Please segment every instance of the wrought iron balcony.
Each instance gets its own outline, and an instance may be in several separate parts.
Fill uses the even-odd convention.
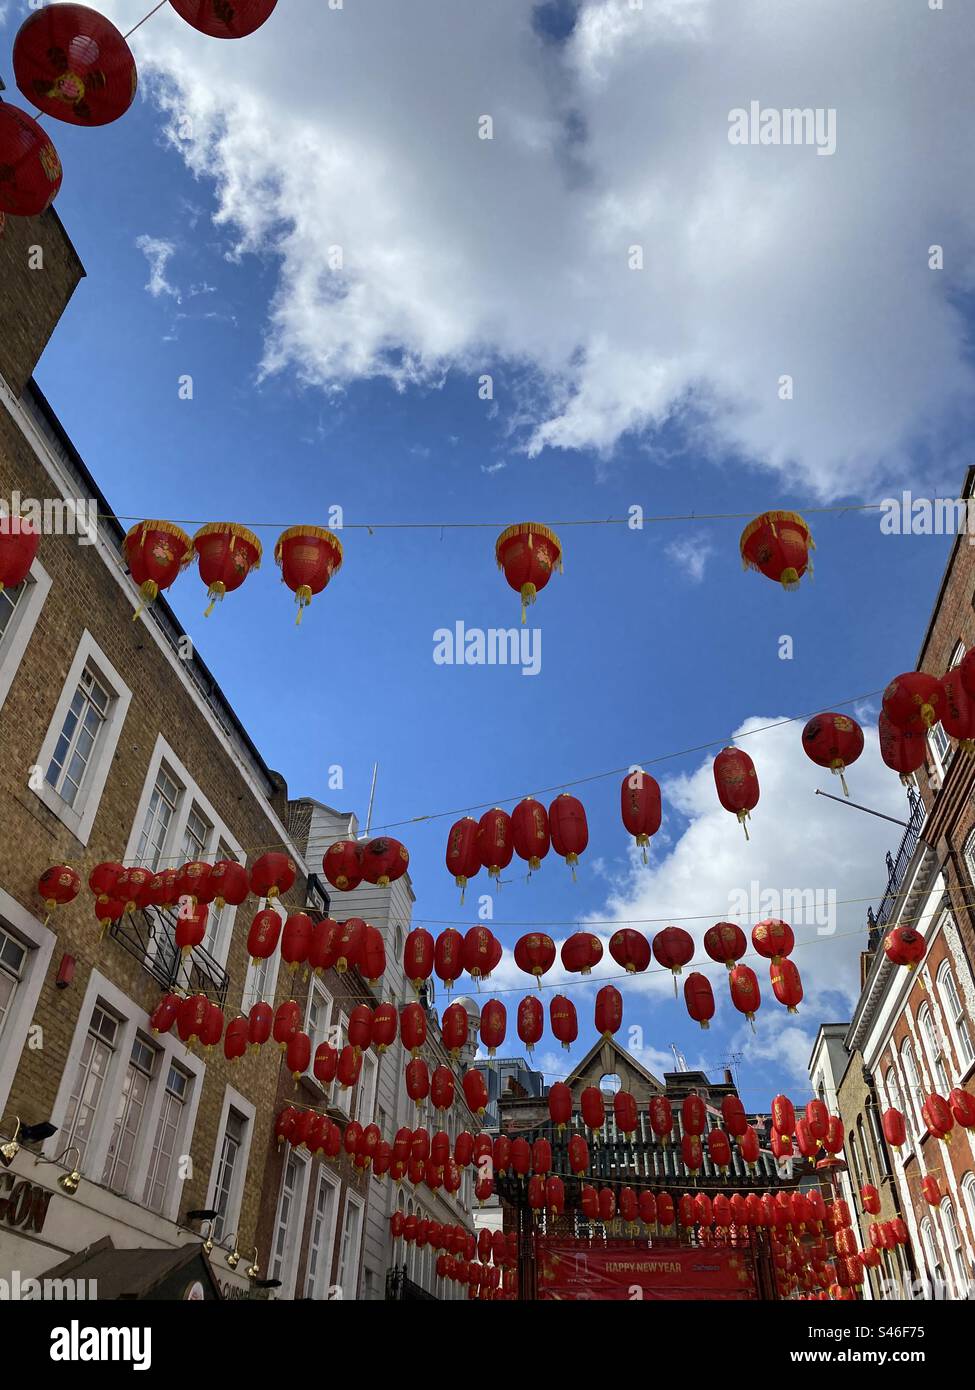
[[[869,945],[871,950],[876,949],[883,928],[890,919],[902,883],[921,837],[921,831],[926,815],[925,803],[912,786],[908,786],[908,796],[910,808],[909,820],[896,856],[887,853],[888,882],[876,914],[868,908]]]
[[[175,943],[177,916],[173,911],[151,907],[121,917],[110,926],[109,933],[121,946],[142,963],[145,970],[165,989],[179,990],[186,993],[204,993],[221,1007],[225,1007],[230,982],[228,974],[204,947],[196,946],[185,958]]]

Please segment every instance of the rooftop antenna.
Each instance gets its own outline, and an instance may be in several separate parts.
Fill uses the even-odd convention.
[[[671,1043],[671,1048],[675,1061],[677,1071],[682,1072],[686,1072],[690,1070],[683,1052],[679,1049],[675,1043]]]
[[[374,763],[365,830],[365,836],[368,837],[371,827],[378,768],[378,762]]]

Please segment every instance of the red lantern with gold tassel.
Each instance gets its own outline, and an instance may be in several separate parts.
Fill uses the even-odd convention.
[[[270,900],[288,892],[293,885],[297,874],[297,866],[290,856],[283,852],[271,851],[259,857],[251,867],[250,878],[251,890],[256,897]]]
[[[247,36],[266,22],[275,7],[277,0],[171,0],[173,7],[180,16],[195,29],[209,36],[224,39],[235,39]]]
[[[760,1158],[760,1143],[756,1130],[749,1124],[739,1138],[739,1148],[743,1162],[748,1166],[757,1165]]]
[[[564,1082],[555,1082],[550,1085],[548,1092],[548,1107],[551,1120],[559,1134],[563,1132],[571,1121],[573,1106],[572,1096],[569,1088]]]
[[[154,1035],[169,1032],[178,1015],[181,997],[173,993],[166,993],[155,1007],[150,1017],[150,1029]]]
[[[637,1197],[638,1214],[641,1221],[648,1226],[652,1226],[656,1224],[658,1216],[657,1200],[655,1194],[647,1189],[641,1189]]]
[[[400,1036],[403,1047],[415,1057],[426,1042],[427,1030],[426,1015],[421,1005],[414,1000],[402,1008],[400,1019]]]
[[[629,973],[637,973],[645,971],[649,966],[651,958],[651,947],[643,933],[627,928],[615,932],[611,937],[609,943],[609,951],[614,960]]]
[[[846,715],[828,712],[813,717],[804,727],[802,735],[803,752],[818,766],[830,769],[832,773],[839,776],[844,796],[849,796],[844,770],[857,760],[863,751],[864,739],[862,728],[855,720]]]
[[[618,1031],[622,1024],[623,1012],[623,1000],[620,991],[610,984],[602,987],[597,994],[595,1004],[595,1022],[596,1030],[607,1041]]]
[[[578,1037],[578,1024],[575,1004],[563,994],[557,994],[550,1000],[550,1021],[552,1032],[565,1050],[569,1050]]]
[[[695,1093],[691,1093],[683,1099],[681,1107],[681,1123],[683,1132],[701,1136],[704,1132],[706,1125],[706,1107],[701,1097]]]
[[[739,545],[743,568],[757,570],[787,590],[796,589],[805,572],[813,573],[809,553],[815,547],[808,526],[802,516],[796,512],[776,510],[761,514],[748,523],[741,535]]]
[[[341,543],[334,533],[324,528],[307,525],[298,525],[285,530],[276,543],[274,557],[282,572],[282,581],[293,591],[298,609],[296,624],[300,624],[305,606],[310,604],[313,596],[323,591],[333,575],[341,567],[343,556]]]
[[[523,971],[534,976],[539,987],[541,976],[550,969],[555,960],[556,952],[555,944],[551,937],[543,933],[530,933],[518,939],[513,952],[516,965]]]
[[[721,1105],[722,1117],[726,1131],[734,1137],[740,1137],[745,1134],[748,1127],[747,1116],[740,1098],[736,1095],[726,1095],[722,1100]]]
[[[221,859],[212,866],[209,877],[209,887],[213,895],[213,900],[218,909],[222,909],[226,904],[237,906],[243,903],[249,892],[249,876],[244,865],[233,860]]]
[[[542,1036],[544,1020],[543,1005],[536,996],[528,996],[520,1002],[517,1013],[517,1029],[518,1035],[530,1054]]]
[[[61,186],[62,168],[56,149],[45,131],[28,113],[4,101],[0,106],[0,212],[20,217],[39,216],[53,202]],[[18,518],[14,518],[10,531],[0,531],[0,534],[14,535]],[[3,577],[3,583],[15,587],[11,580]]]
[[[864,1184],[860,1189],[860,1196],[865,1214],[878,1215],[881,1209],[881,1204],[878,1190],[872,1184]]]
[[[309,1037],[305,1032],[297,1031],[287,1045],[286,1056],[288,1070],[291,1072],[296,1083],[307,1069],[311,1059],[311,1042]]]
[[[648,1111],[651,1127],[656,1137],[666,1144],[673,1130],[673,1111],[671,1101],[665,1096],[653,1096],[648,1103]]]
[[[803,991],[800,974],[793,961],[789,959],[784,959],[770,965],[770,978],[773,992],[778,1002],[787,1008],[790,1014],[797,1014],[797,1008],[803,997]]]
[[[81,881],[79,874],[68,864],[58,864],[47,868],[38,881],[37,889],[50,916],[58,906],[66,905],[75,899],[80,889]]]
[[[273,909],[264,909],[255,915],[248,932],[247,949],[253,964],[257,965],[260,961],[269,958],[275,951],[281,931],[282,924],[280,915]]]
[[[184,958],[188,956],[194,948],[201,945],[206,933],[206,926],[209,908],[204,904],[199,904],[194,908],[180,909],[174,936],[175,943],[180,949]]]
[[[451,1108],[454,1102],[455,1086],[454,1074],[450,1068],[442,1064],[436,1067],[432,1073],[430,1085],[430,1094],[434,1108],[438,1110],[446,1110]],[[441,1163],[446,1159],[436,1160]]]
[[[454,928],[449,928],[436,937],[434,952],[434,970],[449,991],[452,987],[463,970],[463,951],[464,939],[462,934]]]
[[[727,1135],[721,1129],[713,1128],[707,1133],[707,1143],[710,1160],[723,1174],[731,1167],[732,1160],[730,1143]]]
[[[567,793],[561,793],[551,804],[549,811],[549,821],[552,845],[555,851],[571,867],[573,880],[576,876],[575,867],[588,844],[588,827],[584,807],[577,798]]]
[[[692,959],[694,954],[694,944],[693,939],[688,932],[681,928],[669,925],[654,935],[652,946],[654,956],[660,965],[671,970],[674,977],[675,999],[677,995],[677,976],[682,973],[682,967]]]
[[[828,1131],[829,1113],[825,1104],[820,1098],[814,1098],[808,1102],[805,1108],[805,1117],[811,1134],[818,1142],[824,1139]]]
[[[227,1060],[233,1062],[238,1060],[245,1054],[248,1040],[248,1021],[246,1017],[239,1015],[228,1023],[224,1035],[224,1055]]]
[[[296,1001],[291,999],[281,1003],[275,1012],[273,1026],[273,1039],[280,1047],[282,1051],[286,1050],[288,1044],[300,1028],[301,1020],[301,1011]]]
[[[779,1094],[773,1100],[771,1106],[771,1115],[772,1123],[778,1132],[785,1135],[792,1135],[795,1131],[796,1120],[794,1107],[791,1102],[786,1096]]]
[[[340,840],[330,845],[323,857],[323,871],[329,884],[340,891],[352,891],[361,884],[363,876],[363,853],[362,846],[358,841]]]
[[[413,1057],[407,1064],[405,1071],[406,1090],[410,1099],[419,1107],[429,1094],[430,1088],[430,1081],[429,1070],[425,1061],[418,1057]]]
[[[719,800],[724,809],[736,815],[748,840],[747,821],[760,800],[760,789],[756,770],[750,756],[740,748],[729,746],[722,750],[714,760],[713,772]]]
[[[594,1137],[598,1137],[605,1123],[605,1108],[602,1094],[598,1087],[590,1086],[584,1089],[580,1096],[580,1106],[583,1123],[593,1131]]]
[[[3,513],[0,517],[0,590],[16,588],[26,579],[39,548],[39,534],[27,518]],[[3,123],[4,113],[18,110],[5,103],[0,108],[0,157],[3,157],[3,144],[4,138]],[[3,206],[5,191],[4,185],[0,182],[0,206]],[[47,139],[46,135],[37,127],[43,139]],[[18,176],[13,172],[9,177],[13,179]]]
[[[274,1016],[273,1008],[265,1001],[259,1001],[251,1007],[248,1017],[248,1042],[252,1050],[256,1050],[270,1039]]]
[[[937,1093],[931,1093],[925,1099],[921,1107],[922,1117],[926,1126],[933,1136],[944,1139],[953,1128],[954,1124],[954,1119],[947,1101]]]
[[[313,934],[313,924],[311,919],[306,913],[296,912],[289,915],[284,924],[281,940],[281,957],[289,967],[290,972],[294,974],[299,965],[307,961]]]
[[[362,847],[362,877],[367,883],[384,888],[401,878],[409,867],[409,853],[406,847],[398,840],[388,836],[369,839]]]
[[[898,927],[887,933],[883,941],[883,948],[888,958],[894,965],[904,966],[911,971],[924,957],[926,950],[925,938],[912,927]]]
[[[703,1148],[700,1134],[684,1133],[681,1138],[681,1155],[683,1164],[688,1171],[695,1172],[703,1166]]]
[[[914,774],[927,763],[927,742],[924,732],[904,732],[893,725],[882,711],[878,720],[878,729],[881,757],[886,765],[899,773],[901,782],[906,785],[912,784]]]
[[[659,831],[661,823],[661,795],[659,786],[655,779],[641,769],[635,767],[625,776],[621,785],[621,815],[624,826],[641,849],[644,864],[648,863],[647,848],[651,837]]]
[[[761,956],[775,963],[791,954],[795,944],[794,935],[790,926],[780,919],[768,919],[757,924],[753,929],[751,935],[753,948]]]
[[[217,602],[240,587],[251,572],[259,568],[262,554],[262,543],[249,529],[236,523],[217,522],[204,524],[194,535],[193,544],[199,563],[200,578],[207,587],[207,594],[210,602],[203,616],[209,616]]]
[[[603,949],[600,939],[591,933],[578,932],[569,936],[563,944],[560,955],[563,966],[569,972],[590,975],[592,968],[602,959]]]
[[[496,999],[491,999],[482,1007],[479,1034],[481,1045],[487,1048],[488,1056],[494,1056],[498,1047],[503,1044],[506,1034],[506,1007]]]
[[[895,1150],[903,1146],[906,1141],[906,1126],[903,1113],[893,1107],[890,1107],[883,1112],[882,1119],[882,1128],[885,1139]]]
[[[953,1119],[961,1127],[967,1129],[975,1128],[975,1097],[969,1092],[960,1087],[956,1087],[949,1092],[948,1101]]]
[[[370,985],[375,987],[385,972],[386,964],[385,946],[381,932],[370,923],[364,923],[358,966]]]
[[[511,816],[511,826],[514,849],[520,858],[528,862],[529,874],[541,867],[541,862],[549,851],[551,840],[548,815],[544,806],[534,798],[528,797],[518,803]]]
[[[365,1050],[370,1047],[373,1039],[373,1010],[367,1005],[361,1004],[353,1007],[350,1013],[347,1028],[347,1038],[349,1043],[361,1050]]]
[[[194,556],[192,543],[188,535],[177,525],[163,520],[149,520],[136,523],[127,533],[124,543],[126,561],[133,580],[139,586],[141,601],[133,616],[137,619],[144,606],[152,603],[161,591],[168,589]]]
[[[521,623],[526,623],[526,607],[536,601],[537,593],[546,586],[556,567],[562,571],[562,553],[560,540],[549,528],[538,523],[525,522],[512,525],[500,534],[496,542],[496,560],[510,587],[521,594]]]
[[[614,1094],[613,1101],[615,1122],[618,1130],[628,1137],[635,1133],[638,1127],[638,1113],[636,1100],[630,1092],[622,1089]]]
[[[706,952],[711,959],[724,964],[729,973],[747,950],[747,940],[741,928],[735,924],[727,922],[721,922],[706,930],[703,941]]]
[[[590,1159],[588,1146],[581,1134],[573,1134],[569,1136],[568,1147],[568,1158],[570,1170],[575,1177],[582,1177],[588,1172]]]
[[[922,1179],[921,1186],[921,1191],[924,1198],[927,1203],[932,1206],[939,1206],[941,1199],[941,1194],[939,1185],[936,1177],[929,1174]]]
[[[691,972],[684,984],[684,993],[687,1010],[690,1017],[704,1029],[709,1028],[709,1021],[715,1014],[715,1003],[711,984],[707,977],[698,972]]]
[[[761,998],[758,982],[754,972],[749,966],[738,964],[732,970],[729,978],[732,1001],[737,1010],[744,1014],[754,1028],[754,1017],[760,1006]]]
[[[435,956],[435,944],[432,934],[424,928],[414,928],[407,936],[404,946],[403,964],[404,972],[415,990],[419,991],[424,982],[429,978],[433,971]]]
[[[900,674],[890,682],[883,693],[882,712],[893,727],[903,733],[916,734],[925,732],[939,722],[946,702],[942,685],[939,679],[919,670]]]
[[[487,870],[490,877],[499,882],[501,873],[510,863],[514,849],[513,833],[510,816],[503,809],[495,807],[483,814],[478,824],[477,844],[481,863]]]
[[[484,1114],[488,1101],[487,1089],[481,1072],[471,1067],[464,1073],[462,1084],[467,1104],[472,1111],[480,1117]]]
[[[944,731],[957,742],[962,751],[968,753],[975,751],[975,701],[965,688],[960,667],[953,667],[941,679],[944,698],[941,707],[941,720]]]
[[[443,1042],[454,1059],[459,1058],[461,1050],[467,1045],[469,1028],[469,1021],[466,1009],[462,1004],[456,1002],[449,1005],[444,1012],[442,1020],[441,1033]]]
[[[477,875],[482,867],[478,843],[479,823],[471,817],[465,816],[451,827],[448,837],[445,859],[447,869],[454,877],[456,885],[461,889],[461,903],[463,903],[467,882]]]

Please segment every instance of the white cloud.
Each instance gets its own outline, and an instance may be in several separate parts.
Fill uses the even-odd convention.
[[[582,0],[575,34],[562,46],[540,38],[525,0],[443,5],[440,0],[384,0],[332,10],[314,0],[293,0],[240,44],[210,43],[167,11],[139,30],[136,44],[143,79],[159,76],[172,122],[192,134],[175,142],[195,174],[216,184],[217,216],[240,252],[270,253],[280,261],[261,367],[333,390],[366,376],[437,387],[451,367],[478,373],[504,362],[523,370],[516,401],[508,389],[503,408],[523,447],[610,450],[623,435],[681,421],[700,450],[731,450],[786,475],[798,474],[825,495],[900,477],[911,451],[957,472],[943,446],[964,433],[973,376],[959,300],[975,281],[975,192],[966,122],[971,116],[975,33],[961,5],[946,12],[800,0],[649,0],[638,10],[618,0]],[[766,107],[835,107],[838,149],[830,159],[807,147],[734,147],[727,141],[729,112],[756,99]],[[928,270],[928,246],[945,245],[946,270]],[[796,382],[793,401],[779,400],[777,382],[786,373]],[[643,247],[644,269],[627,269],[629,247]],[[494,139],[477,139],[478,119],[492,116]],[[342,247],[343,270],[329,268],[334,247]]]
[[[665,553],[691,581],[698,583],[703,580],[707,562],[714,549],[712,543],[701,533],[681,537],[667,545]]]
[[[179,302],[181,298],[179,290],[167,281],[166,268],[176,249],[174,243],[144,234],[136,238],[136,245],[143,253],[149,265],[149,278],[145,287],[149,294],[155,298],[165,295],[174,298]]]

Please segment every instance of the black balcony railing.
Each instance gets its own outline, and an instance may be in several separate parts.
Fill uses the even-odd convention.
[[[427,1291],[406,1276],[406,1267],[393,1266],[387,1271],[385,1296],[387,1301],[438,1301],[435,1295]]]
[[[924,801],[912,786],[908,786],[908,797],[910,808],[909,820],[896,856],[887,853],[888,882],[876,914],[868,908],[868,925],[870,933],[870,950],[876,949],[883,928],[890,919],[898,893],[909,865],[919,842],[926,813]]]
[[[204,993],[221,1007],[225,1007],[230,982],[228,974],[205,948],[197,945],[185,958],[175,943],[177,917],[174,912],[157,908],[148,908],[122,916],[109,927],[110,934],[121,946],[142,963],[144,969],[165,989],[177,989],[186,993]]]

